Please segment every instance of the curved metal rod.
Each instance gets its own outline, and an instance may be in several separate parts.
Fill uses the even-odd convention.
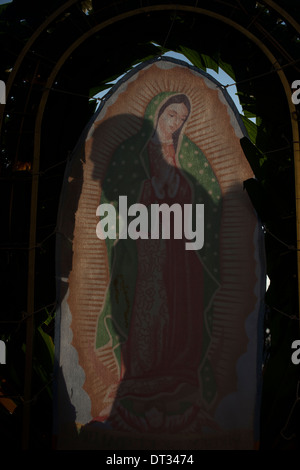
[[[14,80],[23,61],[26,55],[38,37],[55,19],[57,17],[65,10],[77,2],[79,0],[68,0],[67,2],[56,10],[41,24],[30,38],[26,43],[19,55],[15,63],[6,83],[6,92],[7,97],[13,84]],[[0,133],[2,127],[4,111],[5,111],[5,105],[2,105],[0,111]]]
[[[36,122],[36,127],[34,147],[34,163],[33,168],[37,167],[33,172],[38,174],[38,168],[37,162],[39,158],[39,137],[41,130],[42,117],[49,94],[50,90],[59,71],[65,62],[75,49],[87,39],[94,34],[114,23],[143,13],[147,13],[155,11],[165,11],[169,10],[186,11],[211,17],[229,25],[240,32],[258,46],[272,64],[276,71],[284,88],[287,99],[290,112],[293,141],[295,175],[296,197],[297,231],[298,267],[298,292],[300,292],[300,195],[300,161],[299,130],[298,123],[295,118],[296,114],[296,109],[291,98],[291,88],[287,78],[276,58],[264,43],[252,33],[242,26],[229,18],[202,8],[195,7],[184,5],[173,4],[169,5],[156,5],[137,9],[118,15],[95,26],[78,38],[62,55],[53,69],[48,79],[44,93],[41,100]]]
[[[273,0],[263,0],[265,4],[266,4],[273,9],[279,13],[281,17],[283,17],[289,23],[290,23],[293,28],[300,34],[300,24],[296,21],[294,19],[290,14],[285,11],[282,7],[277,5]]]
[[[288,102],[291,118],[291,122],[294,146],[294,157],[296,189],[297,233],[298,263],[298,286],[300,289],[300,173],[300,161],[299,132],[298,123],[294,118],[296,111],[295,107],[291,99],[291,91],[289,83],[275,56],[270,51],[263,42],[252,33],[242,26],[229,18],[211,11],[201,8],[177,4],[170,4],[168,5],[155,5],[146,7],[142,7],[113,17],[95,26],[81,36],[69,47],[65,51],[57,62],[49,77],[39,105],[35,126],[34,143],[33,168],[32,194],[31,205],[30,236],[29,266],[28,277],[28,333],[27,337],[28,343],[26,347],[27,357],[27,370],[31,367],[32,355],[33,322],[34,302],[34,282],[35,246],[38,185],[38,179],[40,156],[41,133],[44,110],[54,81],[58,73],[66,61],[75,49],[91,36],[110,25],[122,20],[145,13],[149,13],[155,11],[165,11],[169,10],[191,12],[195,14],[208,16],[227,24],[240,32],[258,46],[273,66],[277,72],[285,91]],[[25,437],[23,441],[25,448],[28,441],[28,430],[30,391],[30,385],[31,377],[29,372],[27,381],[25,399],[24,426],[23,428]],[[69,5],[76,2],[73,0],[68,2]]]
[[[62,13],[68,8],[79,1],[77,0],[69,0],[56,10],[41,24],[30,38],[26,43],[19,55],[16,61],[7,81],[6,86],[7,93],[9,93],[11,87],[14,79],[19,69],[24,58],[40,34]]]

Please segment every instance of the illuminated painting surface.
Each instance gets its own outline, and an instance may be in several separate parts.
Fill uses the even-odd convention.
[[[63,411],[65,400],[71,404],[77,426],[95,447],[103,445],[103,436],[115,449],[124,438],[129,448],[149,448],[149,442],[161,449],[161,441],[169,448],[254,448],[259,371],[260,348],[259,333],[264,276],[260,225],[243,186],[243,181],[254,176],[239,143],[244,134],[234,111],[217,83],[206,75],[177,61],[161,59],[144,65],[125,76],[99,110],[76,149],[66,175],[59,216],[58,271],[60,279],[60,315],[57,325],[57,354],[60,370],[58,401]],[[176,205],[182,215],[191,206],[194,217],[197,205],[204,204],[204,245],[195,249],[186,249],[186,237],[175,237],[170,223],[170,237],[151,237],[152,220],[136,218],[129,231],[130,220],[120,208],[120,196],[126,196],[127,208],[150,208],[156,204]],[[103,204],[113,205],[117,222],[107,227],[116,237],[100,239],[96,232],[99,221],[96,208]],[[69,418],[59,411],[57,420],[63,423],[58,434],[64,434]]]

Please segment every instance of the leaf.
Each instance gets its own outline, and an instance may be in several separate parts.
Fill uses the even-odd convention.
[[[206,55],[201,55],[205,64],[208,69],[211,69],[214,70],[217,74],[219,70],[219,66],[216,61],[212,58]]]
[[[256,143],[258,132],[258,126],[250,120],[247,116],[240,114],[240,116],[244,124],[248,135],[251,142],[254,144]]]
[[[227,74],[235,81],[236,81],[236,77],[235,72],[232,65],[221,60],[219,60],[218,63],[220,68]]]
[[[51,337],[51,336],[44,332],[42,328],[40,327],[38,327],[38,331],[43,341],[43,343],[49,355],[49,359],[52,364],[54,361],[54,345],[53,340]]]
[[[189,48],[190,47],[179,46],[179,52],[183,54],[194,66],[205,71],[206,71],[206,65],[202,57],[198,52],[193,49]]]

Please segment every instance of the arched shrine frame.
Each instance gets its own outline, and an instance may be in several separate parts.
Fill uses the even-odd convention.
[[[59,72],[72,53],[86,40],[96,33],[117,22],[133,17],[138,18],[141,14],[164,11],[186,12],[197,15],[207,16],[222,22],[235,29],[256,45],[266,57],[278,75],[284,89],[289,108],[290,114],[293,143],[296,207],[297,258],[298,272],[298,292],[300,292],[300,156],[299,129],[296,110],[291,98],[292,93],[290,84],[277,58],[263,42],[253,33],[228,17],[207,9],[183,4],[161,4],[157,3],[153,5],[132,9],[128,5],[128,11],[110,18],[96,25],[77,38],[64,52],[54,66],[48,79],[40,101],[35,121],[34,144],[34,149],[32,167],[32,181],[31,204],[28,271],[27,324],[25,385],[24,396],[25,400],[23,422],[23,447],[27,448],[29,439],[29,429],[31,386],[31,375],[34,320],[35,261],[36,229],[40,158],[41,135],[44,112],[51,89]],[[69,8],[76,4],[79,0],[68,0],[44,21],[31,37],[21,52],[8,79],[6,86],[8,96],[13,85],[20,66],[33,45],[46,28]],[[286,11],[271,0],[263,0],[264,4],[274,10],[300,34],[300,25]]]

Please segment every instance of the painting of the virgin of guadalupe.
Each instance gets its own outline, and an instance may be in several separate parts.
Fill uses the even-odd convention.
[[[253,448],[257,437],[260,377],[260,334],[264,276],[262,239],[259,221],[243,188],[243,181],[254,176],[239,144],[244,131],[232,105],[209,77],[178,61],[163,59],[142,66],[124,78],[87,128],[83,141],[77,148],[69,168],[61,205],[61,214],[65,214],[75,194],[74,219],[61,218],[61,233],[69,231],[73,239],[70,272],[66,273],[67,284],[61,304],[60,329],[60,352],[61,375],[70,402],[76,411],[76,425],[81,429],[80,442],[95,448],[162,448],[162,443],[168,448]],[[99,222],[97,207],[102,204],[112,205],[116,217],[107,230],[116,236],[96,236]],[[151,218],[151,207],[165,208],[168,217]],[[120,198],[126,199],[127,214],[121,207]],[[62,340],[62,331],[66,331],[68,340]],[[146,210],[147,218],[141,218],[141,210]],[[196,217],[200,206],[202,217]],[[186,220],[191,224],[188,232]]]

